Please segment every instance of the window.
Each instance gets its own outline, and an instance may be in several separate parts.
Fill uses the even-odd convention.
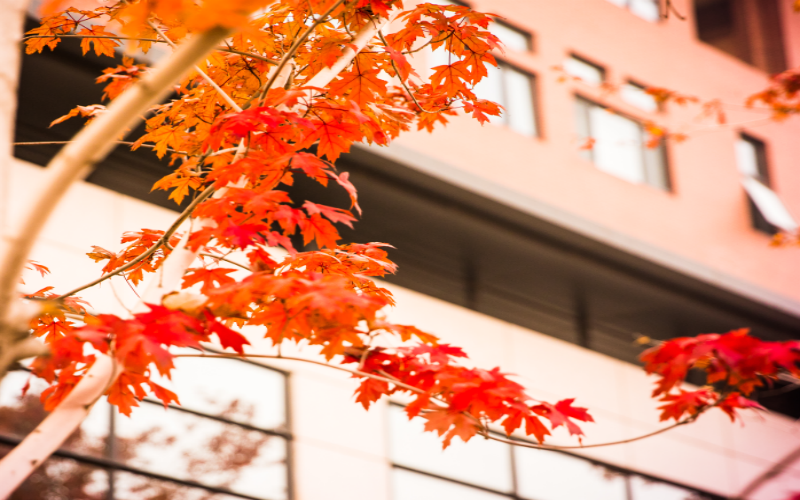
[[[506,47],[518,52],[526,52],[532,50],[532,36],[527,32],[518,29],[504,22],[499,19],[495,18],[494,22],[489,25],[489,31],[500,39]],[[428,3],[439,5],[451,5],[468,6],[466,3],[453,0],[430,0]]]
[[[475,92],[478,97],[496,102],[503,106],[502,114],[498,117],[491,117],[492,123],[505,125],[522,135],[531,136],[538,136],[538,129],[536,121],[534,94],[534,77],[499,60],[499,68],[489,65],[487,69],[488,75],[475,86]]]
[[[402,408],[392,404],[389,409],[391,454],[394,467],[392,477],[392,500],[436,500],[444,498],[466,500],[506,500],[510,499],[543,500],[699,500],[712,498],[698,492],[653,479],[621,471],[581,458],[558,452],[510,446],[496,441],[474,439],[466,444],[455,438],[448,450],[442,451],[439,438],[431,433],[423,433],[422,419],[408,420]]]
[[[789,232],[795,231],[798,226],[775,192],[771,191],[766,162],[766,149],[764,143],[746,135],[741,135],[736,144],[736,157],[738,169],[742,175],[742,184],[748,196],[749,201],[752,224],[755,229],[770,234],[775,234],[779,229]]]
[[[583,98],[576,97],[576,120],[578,136],[583,146],[582,155],[593,162],[598,169],[633,183],[650,185],[665,190],[669,189],[664,146],[662,141],[658,141],[655,147],[651,147],[650,140],[642,124]]]
[[[658,110],[658,104],[654,96],[647,93],[645,87],[631,82],[627,82],[620,88],[620,97],[626,102],[646,112],[654,112]]]
[[[288,451],[290,436],[286,427],[285,375],[262,366],[233,359],[207,360],[196,358],[179,358],[176,362],[177,369],[170,387],[178,392],[185,406],[165,409],[159,401],[145,399],[130,418],[120,415],[107,403],[99,401],[78,430],[53,457],[32,475],[12,499],[49,498],[44,491],[69,491],[65,498],[132,500],[151,498],[199,499],[232,500],[239,498],[255,498],[267,500],[289,500]],[[37,386],[22,399],[20,390],[28,378],[28,373],[17,371],[9,374],[0,385],[0,445],[0,455],[5,454],[43,419],[45,414],[38,400]],[[209,362],[218,363],[212,371],[206,367]]]
[[[658,0],[607,0],[616,5],[626,8],[641,18],[651,22],[655,22],[659,20],[660,16]]]
[[[538,136],[538,130],[535,105],[535,77],[514,67],[506,62],[498,60],[499,67],[487,66],[487,75],[475,87],[474,91],[479,98],[490,100],[504,106],[500,117],[491,117],[491,123],[507,126],[518,133],[528,136]],[[506,45],[516,51],[529,51],[531,46],[531,38],[529,34],[500,22],[490,24],[492,32]],[[430,53],[430,66],[434,67],[450,63],[450,54],[442,47]],[[446,0],[438,0],[434,3],[446,5],[460,5]]]
[[[499,38],[506,48],[519,52],[526,52],[532,50],[532,38],[529,33],[519,30],[499,20],[495,20],[489,27],[490,32]]]
[[[770,74],[784,71],[787,66],[781,26],[780,6],[778,0],[760,0],[756,2],[745,0],[694,0],[694,13],[697,35],[699,39],[745,62],[760,68]]]
[[[435,434],[424,432],[424,420],[419,418],[409,421],[402,407],[392,404],[389,414],[391,434],[390,443],[393,464],[415,470],[427,472],[461,482],[503,493],[510,493],[514,489],[511,474],[511,458],[509,446],[500,442],[485,440],[476,440],[467,445],[456,438],[447,450],[441,450],[441,441]]]
[[[605,70],[601,67],[575,55],[571,55],[564,63],[564,71],[568,74],[579,79],[585,83],[595,86],[599,86],[605,81]]]

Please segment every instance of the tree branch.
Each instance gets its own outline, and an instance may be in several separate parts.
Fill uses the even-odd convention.
[[[74,294],[98,284],[116,275],[123,273],[151,255],[162,245],[169,247],[169,239],[184,221],[190,216],[193,211],[199,204],[215,192],[212,187],[208,187],[198,196],[192,202],[179,216],[161,238],[160,238],[149,248],[145,252],[126,264],[108,273],[93,281],[74,289],[59,296],[56,300],[61,300]]]
[[[154,43],[168,43],[163,40],[158,39],[142,38],[120,36],[102,35],[87,35],[65,34],[63,35],[29,35],[23,38],[22,41],[34,38],[103,38],[121,40],[125,40],[144,41]],[[217,46],[214,50],[231,53],[260,60],[272,65],[276,65],[279,63],[274,60],[261,55],[249,52],[236,50],[229,47]]]
[[[113,147],[117,138],[152,105],[167,96],[172,89],[172,85],[201,57],[214,47],[229,32],[221,28],[216,28],[192,38],[170,57],[166,59],[151,72],[113,101],[106,112],[99,116],[79,132],[74,141],[63,148],[49,164],[38,190],[32,194],[27,213],[23,214],[20,233],[8,247],[0,262],[0,318],[4,323],[16,294],[16,286],[30,250],[49,216],[72,183],[86,175]]]
[[[274,84],[278,76],[282,74],[282,71],[292,58],[293,59],[296,52],[300,46],[316,28],[320,24],[326,20],[329,15],[346,0],[337,0],[333,5],[322,14],[296,39],[278,64],[276,70],[260,90],[253,97],[260,95],[264,96]]]
[[[502,438],[491,434],[490,429],[479,421],[473,418],[480,429],[479,434],[489,439],[511,445],[529,448],[556,450],[570,450],[594,448],[630,443],[660,434],[695,421],[703,412],[717,405],[711,405],[692,416],[668,426],[646,434],[622,440],[588,445],[567,446],[549,445],[519,440]],[[421,394],[427,393],[426,391],[404,383],[386,374],[380,375],[334,365],[329,363],[305,358],[278,355],[257,354],[245,353],[245,355],[221,353],[202,353],[198,354],[177,354],[173,357],[231,358],[236,359],[247,358],[272,359],[296,361],[318,365],[360,376],[392,384],[410,391]],[[797,454],[794,459],[800,458],[800,448],[793,453]]]
[[[242,109],[214,80],[198,66],[194,64],[194,68],[206,81],[223,99],[229,106],[237,112],[241,112]],[[149,19],[147,23],[159,36],[175,50],[177,49],[177,45],[156,25]]]

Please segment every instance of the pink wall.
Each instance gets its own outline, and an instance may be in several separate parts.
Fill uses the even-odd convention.
[[[800,248],[771,249],[769,237],[751,228],[746,196],[740,185],[734,154],[734,141],[741,130],[767,142],[770,174],[774,188],[796,218],[800,219],[800,169],[795,167],[800,155],[800,121],[796,118],[779,123],[766,119],[770,114],[741,107],[747,96],[767,86],[767,74],[695,39],[690,0],[674,0],[677,9],[688,17],[685,22],[674,17],[658,23],[647,22],[606,0],[473,0],[473,8],[498,14],[535,35],[534,53],[506,53],[506,60],[537,75],[539,115],[542,138],[527,138],[501,126],[481,125],[460,117],[434,135],[419,132],[400,139],[404,145],[596,223],[775,292],[800,300]],[[576,91],[632,116],[652,120],[672,131],[689,133],[688,141],[668,144],[669,168],[673,188],[670,193],[644,185],[635,185],[602,172],[578,155],[572,98]],[[605,66],[609,83],[620,84],[629,79],[648,85],[668,88],[706,100],[718,98],[727,104],[728,124],[719,127],[711,120],[696,120],[701,108],[669,106],[666,111],[649,115],[625,103],[618,97],[579,82],[559,83],[553,66],[560,65],[571,51]],[[800,64],[800,14],[791,13],[791,0],[784,0],[785,24],[789,63]]]

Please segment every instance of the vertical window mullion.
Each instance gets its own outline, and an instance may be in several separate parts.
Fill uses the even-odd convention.
[[[506,76],[507,67],[502,62],[498,62],[498,73],[500,81],[499,85],[500,89],[500,94],[502,102],[500,103],[504,108],[504,112],[502,116],[502,123],[507,126],[510,122],[511,107],[508,96],[507,81],[507,74]]]
[[[116,441],[115,428],[116,410],[113,405],[109,404],[108,406],[109,416],[109,426],[106,446],[104,452],[106,458],[112,461],[114,461],[116,457]],[[108,481],[107,500],[115,500],[115,470],[111,468],[106,471],[108,476]]]

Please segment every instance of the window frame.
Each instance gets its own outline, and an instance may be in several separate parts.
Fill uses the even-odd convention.
[[[127,464],[114,458],[113,454],[116,446],[115,421],[120,415],[114,406],[109,405],[108,433],[102,457],[61,448],[52,453],[53,457],[72,460],[79,464],[93,466],[106,472],[108,479],[108,488],[106,495],[108,499],[114,499],[114,472],[119,471],[180,486],[203,490],[212,494],[220,494],[244,500],[264,500],[264,498],[237,492],[222,487],[201,483],[196,481],[163,474]],[[168,409],[257,432],[283,439],[285,443],[286,457],[286,500],[294,500],[296,496],[294,481],[294,457],[293,446],[294,438],[291,429],[290,372],[247,359],[230,358],[238,362],[249,364],[281,375],[283,379],[284,419],[283,428],[267,429],[186,408],[173,404],[168,404]],[[0,445],[14,447],[23,441],[24,437],[12,436],[0,433]],[[141,404],[163,407],[163,403],[148,396],[141,400]],[[210,353],[219,353],[219,350],[205,349]]]
[[[495,56],[501,76],[501,91],[504,101],[507,101],[505,80],[506,82],[506,78],[504,66],[524,75],[528,78],[531,98],[532,108],[531,112],[533,116],[534,133],[531,135],[524,134],[512,128],[507,121],[507,102],[499,103],[504,106],[503,121],[494,125],[500,125],[522,136],[535,139],[543,139],[542,125],[539,111],[540,107],[538,87],[538,75],[511,62],[506,58]]]
[[[748,178],[753,179],[759,182],[769,189],[774,192],[771,179],[768,147],[766,141],[762,140],[747,132],[741,130],[737,132],[737,141],[743,141],[752,145],[756,153],[756,158],[757,176],[752,176],[742,172],[740,165],[738,165],[739,157],[736,158],[738,172],[742,178]],[[781,231],[781,228],[769,222],[761,210],[756,204],[750,194],[745,189],[745,196],[747,203],[750,216],[750,227],[756,231],[769,236],[773,236]]]
[[[664,107],[662,103],[656,100],[655,96],[651,96],[655,105],[655,109],[651,111],[646,110],[628,101],[620,93],[620,99],[628,105],[634,107],[638,110],[644,113],[660,114],[664,112]],[[646,93],[647,88],[651,87],[640,82],[640,81],[633,78],[626,78],[620,88],[621,90],[626,85],[636,87]]]
[[[501,25],[520,34],[526,39],[527,49],[524,51],[514,51],[519,53],[530,54],[535,53],[536,49],[535,37],[534,33],[527,29],[523,29],[518,25],[505,19],[507,18],[494,17],[492,19],[494,23]],[[491,25],[489,30],[491,31]]]
[[[698,495],[704,500],[724,500],[723,498],[708,492],[672,481],[605,463],[597,460],[561,450],[541,449],[544,453],[557,453],[587,462],[594,466],[601,467],[624,477],[625,485],[625,500],[634,500],[631,485],[632,478],[639,477],[649,481],[684,489]],[[395,463],[391,454],[391,447],[386,448],[390,450],[389,464],[392,470],[396,469],[417,474],[469,488],[504,497],[511,500],[531,500],[533,499],[520,495],[517,477],[519,472],[516,455],[516,446],[509,445],[512,491],[509,493],[478,485],[408,466]],[[532,440],[515,436],[509,438],[499,432],[490,432],[500,437],[527,444],[538,444]],[[391,439],[392,428],[390,420],[386,411],[386,422],[388,427],[387,440]],[[404,408],[405,405],[391,400],[387,405],[393,407]],[[390,483],[394,483],[394,477],[390,474]]]
[[[608,72],[605,66],[596,62],[592,59],[584,56],[575,52],[568,52],[565,62],[570,59],[574,59],[579,62],[595,68],[600,74],[600,82],[597,84],[592,83],[570,73],[564,68],[565,73],[570,76],[578,79],[578,81],[592,87],[601,87],[608,82]]]
[[[580,156],[589,161],[600,171],[633,185],[645,186],[668,193],[673,193],[673,186],[667,142],[661,137],[658,148],[648,148],[643,143],[641,150],[643,174],[644,181],[640,182],[633,182],[598,168],[594,157],[595,153],[594,148],[582,149]],[[573,96],[577,107],[582,100],[587,111],[583,121],[587,133],[584,137],[577,122],[575,127],[580,139],[587,138],[593,138],[588,111],[593,106],[608,110],[619,116],[636,123],[642,134],[642,139],[645,138],[646,131],[642,120],[628,113],[618,111],[612,106],[606,105],[592,98],[576,92]],[[648,165],[647,154],[648,149],[659,156],[663,172],[659,173],[663,180],[663,184],[653,182],[654,176],[651,172],[654,168]]]
[[[658,18],[655,20],[651,20],[643,17],[635,13],[631,8],[631,4],[633,0],[623,0],[624,5],[618,5],[610,0],[604,0],[608,3],[610,3],[616,7],[623,9],[637,18],[649,23],[654,24],[659,24],[666,20],[662,17],[661,12],[660,2],[657,0],[653,0],[658,10]]]

